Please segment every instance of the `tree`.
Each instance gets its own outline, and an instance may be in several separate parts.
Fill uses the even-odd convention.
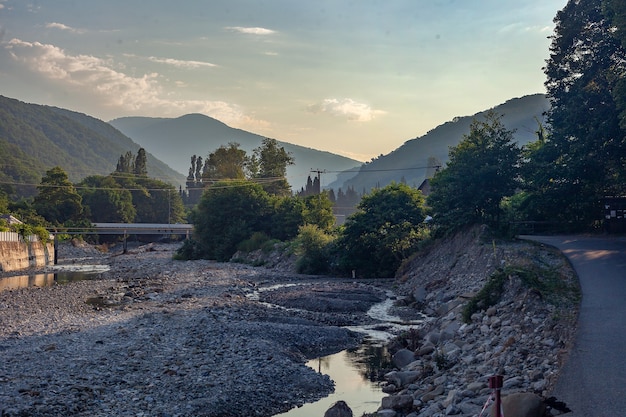
[[[229,260],[236,251],[238,244],[248,238],[255,232],[264,232],[269,221],[271,210],[271,204],[270,197],[259,184],[246,181],[230,181],[218,183],[206,189],[199,203],[194,209],[191,216],[194,227],[194,241],[195,247],[192,253],[193,257],[225,261]],[[184,252],[188,248],[183,248]]]
[[[144,148],[140,148],[135,159],[133,169],[133,173],[138,176],[146,177],[148,173],[147,170],[147,159],[146,152]]]
[[[119,158],[117,163],[116,170],[117,173],[133,173],[134,169],[134,159],[133,155],[131,151],[127,151],[126,154],[122,154]]]
[[[421,192],[404,184],[393,183],[385,187],[373,190],[370,194],[364,196],[358,206],[358,211],[349,217],[337,242],[335,250],[339,258],[340,269],[345,272],[356,270],[359,275],[367,277],[393,277],[402,260],[416,250],[418,244],[424,237],[425,226],[424,221],[426,215],[424,198]]]
[[[432,191],[428,198],[428,204],[432,210],[434,223],[440,233],[451,232],[475,223],[484,223],[497,224],[501,213],[500,203],[503,198],[514,193],[518,183],[518,168],[521,151],[513,141],[513,131],[507,130],[501,120],[501,116],[489,111],[483,121],[474,120],[470,126],[470,131],[458,145],[450,148],[448,166],[437,172],[431,181]]]
[[[252,176],[257,179],[262,181],[264,189],[271,195],[285,196],[291,194],[290,186],[286,178],[287,166],[294,164],[294,159],[275,139],[265,138],[260,147],[254,149],[253,165],[256,169]]]
[[[133,205],[131,193],[119,185],[112,176],[89,176],[79,183],[79,193],[82,198],[83,206],[87,209],[89,218],[92,222],[113,223],[129,223],[134,221],[136,213],[135,207]]]
[[[232,142],[227,146],[221,146],[207,157],[202,175],[203,182],[210,182],[228,180],[242,180],[246,178],[246,171],[249,160],[245,151],[239,148],[240,144]]]
[[[41,183],[38,187],[38,195],[34,197],[33,206],[39,215],[43,217],[49,222],[56,225],[61,225],[69,221],[79,221],[83,220],[83,209],[81,196],[77,192],[73,184],[69,181],[67,173],[61,167],[55,167],[45,172],[47,174],[42,178]]]
[[[303,224],[316,225],[322,232],[330,232],[335,224],[335,217],[333,213],[333,204],[328,193],[324,192],[324,193],[309,196],[304,198],[305,209],[303,213]]]
[[[626,101],[619,102],[625,98],[619,87],[625,73],[626,56],[620,42],[613,34],[623,34],[624,27],[612,27],[604,12],[601,0],[571,1],[555,17],[556,27],[550,50],[551,54],[544,70],[547,76],[546,87],[552,106],[548,113],[549,135],[542,143],[537,143],[528,158],[535,167],[540,167],[543,171],[533,170],[524,180],[532,195],[535,211],[546,220],[566,222],[578,228],[591,227],[600,213],[599,200],[605,195],[619,195],[626,191],[626,159],[624,130],[620,126],[620,109]],[[621,22],[614,8],[619,2],[608,2],[617,23]]]

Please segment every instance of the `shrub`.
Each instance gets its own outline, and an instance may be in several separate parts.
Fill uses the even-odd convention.
[[[334,240],[332,236],[327,234],[316,225],[304,225],[299,228],[299,233],[295,240],[296,252],[298,259],[296,263],[296,269],[298,273],[309,274],[323,274],[330,271],[330,265],[329,246]]]

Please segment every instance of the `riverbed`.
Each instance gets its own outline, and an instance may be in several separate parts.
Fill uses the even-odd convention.
[[[334,376],[335,384],[323,369],[307,366],[307,360],[338,354],[317,362],[335,368],[349,366],[350,349],[358,348],[366,335],[349,328],[359,326],[373,326],[379,321],[367,314],[371,307],[387,299],[390,281],[368,282],[301,276],[242,265],[204,261],[172,261],[174,245],[150,245],[134,249],[127,254],[111,253],[96,254],[109,269],[96,279],[49,286],[14,289],[0,292],[0,412],[7,416],[29,415],[36,416],[70,415],[87,416],[129,415],[140,416],[272,416],[296,407],[294,412],[307,410],[305,404],[327,396],[336,388],[343,391],[341,377]],[[257,300],[249,298],[259,288],[276,285],[278,289],[266,292]],[[351,381],[357,391],[362,389],[361,381]]]

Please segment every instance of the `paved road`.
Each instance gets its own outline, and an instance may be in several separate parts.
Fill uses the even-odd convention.
[[[540,242],[556,247],[569,259],[579,277],[583,296],[580,308],[579,325],[573,348],[558,380],[553,394],[560,400],[564,401],[572,410],[567,417],[607,417],[626,416],[626,238],[574,236],[521,236],[523,238]]]

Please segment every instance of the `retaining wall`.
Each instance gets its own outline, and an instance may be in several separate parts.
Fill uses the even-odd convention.
[[[0,241],[0,271],[6,272],[19,270],[36,267],[41,267],[54,264],[54,243],[50,242],[45,244],[38,240],[27,242],[20,240],[16,241]]]

